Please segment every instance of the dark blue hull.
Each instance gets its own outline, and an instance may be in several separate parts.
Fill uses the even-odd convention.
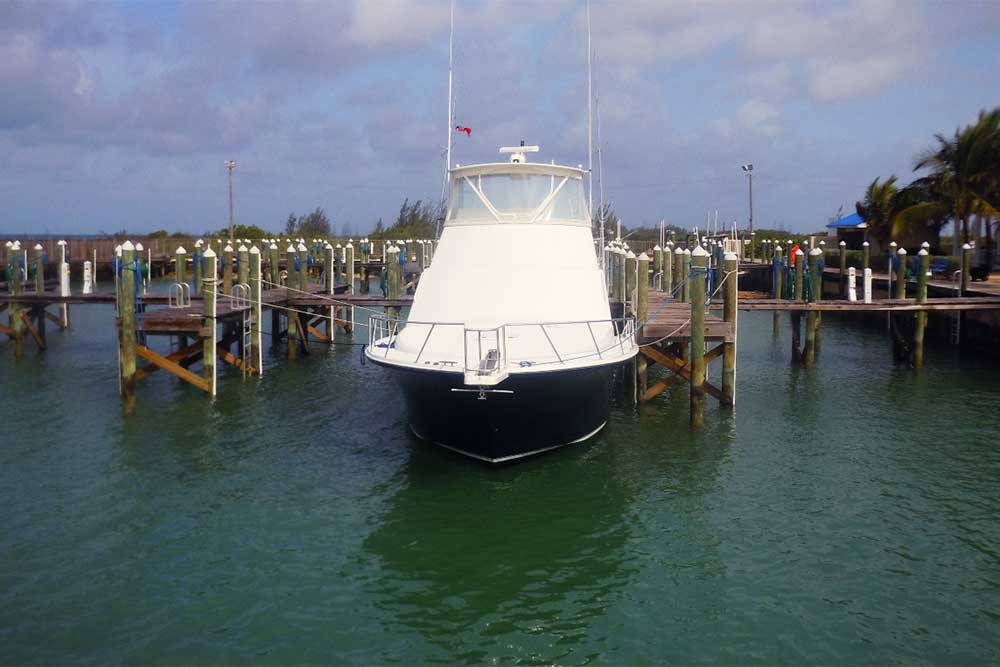
[[[616,363],[604,366],[511,375],[495,387],[486,387],[482,393],[475,386],[466,386],[460,373],[411,369],[386,364],[399,378],[405,396],[411,428],[417,436],[469,456],[492,463],[509,461],[584,440],[599,431],[607,421],[610,408],[611,382]]]

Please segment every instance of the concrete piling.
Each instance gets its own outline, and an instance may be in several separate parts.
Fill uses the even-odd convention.
[[[628,251],[625,256],[625,305],[625,317],[634,317],[636,313],[637,287],[637,281],[638,277],[637,268],[637,261],[636,257],[632,251]]]
[[[673,278],[673,262],[674,256],[672,244],[670,243],[661,251],[662,257],[662,263],[663,271],[661,283],[661,291],[667,293],[671,293],[674,285]]]
[[[841,299],[847,298],[847,257],[846,242],[842,240],[838,243],[839,249],[839,295]]]

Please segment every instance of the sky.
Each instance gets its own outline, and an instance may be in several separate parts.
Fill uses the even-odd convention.
[[[279,231],[288,215],[324,208],[337,231],[357,235],[394,220],[404,199],[438,199],[442,191],[447,133],[455,124],[472,128],[471,136],[453,133],[455,163],[495,162],[501,145],[539,144],[536,160],[587,165],[587,3],[567,0],[527,1],[455,0],[454,117],[447,114],[449,3],[424,0],[301,2],[0,2],[0,235],[169,230],[200,234],[229,224],[225,161],[233,158],[236,221]],[[840,207],[849,214],[870,181],[895,173],[908,182],[916,155],[985,109],[1000,105],[1000,2],[932,2],[877,0],[853,2],[591,1],[595,91],[595,201],[603,195],[627,225],[703,225],[707,212],[745,227],[748,215],[747,180],[739,165],[754,164],[754,226],[809,231],[821,229]]]

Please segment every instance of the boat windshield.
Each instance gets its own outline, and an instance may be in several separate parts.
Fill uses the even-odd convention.
[[[453,182],[448,220],[463,221],[481,221],[542,222],[554,220],[586,220],[584,194],[582,178],[570,176],[537,174],[506,174],[458,175]]]

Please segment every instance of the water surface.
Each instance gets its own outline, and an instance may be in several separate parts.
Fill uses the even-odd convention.
[[[1000,661],[1000,386],[996,368],[940,348],[930,350],[925,372],[894,368],[884,331],[847,325],[825,314],[821,358],[812,371],[790,367],[787,330],[775,341],[769,314],[741,314],[737,409],[730,414],[710,404],[703,431],[689,431],[685,387],[676,387],[638,410],[619,403],[606,430],[583,445],[506,468],[490,469],[415,440],[407,430],[401,395],[383,369],[360,363],[360,346],[320,347],[292,364],[272,353],[261,381],[243,381],[238,370],[225,368],[215,402],[161,372],[141,384],[136,414],[123,419],[118,396],[111,307],[76,307],[71,331],[50,331],[50,351],[14,361],[10,345],[0,342],[0,659],[7,663],[291,664],[316,663],[802,664],[993,663]]]

